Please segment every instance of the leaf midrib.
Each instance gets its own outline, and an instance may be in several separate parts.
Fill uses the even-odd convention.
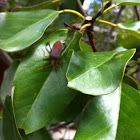
[[[53,14],[48,15],[50,16],[45,17],[37,22],[36,22],[33,24],[32,24],[23,30],[17,33],[11,37],[7,39],[2,40],[2,42],[0,42],[0,44],[4,43],[2,44],[7,44],[13,41],[11,40],[10,42],[2,43],[13,38],[19,34],[20,34],[26,30],[27,30],[32,27],[46,19],[54,15],[55,14],[57,13],[53,13]]]
[[[32,103],[31,106],[26,115],[24,118],[25,118],[22,124],[21,125],[22,128],[27,118],[28,114],[29,114],[31,109],[32,109],[32,107],[34,104],[36,100],[40,94],[40,92],[44,86],[51,73],[53,70],[53,68],[50,72],[50,73],[46,79],[45,81],[44,79],[44,84],[43,82],[42,86],[39,91],[35,99]]]
[[[112,57],[118,52],[115,52],[112,56],[107,59],[106,60],[95,67],[94,66],[89,69],[80,75],[76,77],[71,80],[68,81],[70,82],[80,77],[86,73],[90,71],[94,68],[98,68],[99,67],[107,62],[112,59]],[[83,59],[81,56],[80,57]]]

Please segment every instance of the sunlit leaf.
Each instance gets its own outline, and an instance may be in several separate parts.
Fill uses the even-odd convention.
[[[73,89],[77,90],[86,94],[94,95],[98,95],[107,94],[113,92],[119,85],[123,77],[125,67],[130,58],[132,57],[135,52],[135,50],[133,49],[131,50],[120,52],[118,53],[114,51],[110,52],[101,52],[97,53],[89,52],[74,52],[72,56],[67,74],[68,80],[68,86]]]
[[[133,139],[138,140],[140,137],[140,120],[139,122],[140,114],[140,101],[139,103],[140,98],[140,94],[138,91],[127,85],[123,84],[121,90],[121,86],[112,93],[111,94],[94,97],[87,107],[78,129],[74,140],[104,140],[102,139],[109,140],[124,140]]]
[[[29,51],[21,63],[17,70],[14,81],[13,87],[15,88],[13,101],[16,121],[19,128],[24,128],[24,129],[26,133],[30,133],[35,131],[43,127],[48,124],[48,123],[63,111],[72,100],[76,94],[76,91],[73,90],[67,87],[67,81],[66,76],[62,73],[65,73],[67,69],[69,58],[67,58],[67,55],[62,56],[61,60],[59,60],[66,63],[57,64],[60,66],[59,67],[56,71],[52,66],[39,70],[38,69],[44,66],[49,60],[47,58],[45,61],[43,50],[44,50],[46,54],[44,55],[48,56],[49,54],[47,51],[46,47],[47,47],[49,51],[48,40],[48,39],[43,42],[44,43],[39,44],[35,44]],[[65,39],[67,34],[66,30],[59,30],[61,31],[56,31],[54,34],[49,37],[51,39],[50,43],[51,47],[55,42],[59,40],[63,43]],[[71,40],[70,44],[67,44],[68,49],[64,50],[66,55],[69,47],[69,49],[73,47],[75,48],[73,49],[79,48],[79,41],[77,41],[81,38],[81,34],[77,34],[77,38]]]
[[[0,49],[4,50],[8,52],[12,52],[22,50],[28,47],[39,39],[43,34],[45,30],[54,20],[58,15],[58,12],[53,10],[37,10],[35,11],[16,12],[14,12],[0,13]]]
[[[117,4],[122,5],[140,5],[140,0],[117,0]]]
[[[125,23],[121,23],[117,24],[119,28],[120,28],[131,34],[136,37],[140,39],[140,29],[139,31],[140,27],[140,21],[135,21],[137,22]]]

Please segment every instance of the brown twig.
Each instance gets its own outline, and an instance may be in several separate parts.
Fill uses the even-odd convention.
[[[135,71],[129,74],[131,76],[134,74],[139,70],[137,68]]]
[[[86,17],[87,15],[86,11],[83,9],[82,4],[80,0],[76,0],[79,7],[84,16]]]
[[[55,125],[48,128],[47,128],[48,131],[54,131],[54,130],[57,130],[58,128],[63,128],[63,127],[66,127],[67,125],[71,124],[71,126],[74,126],[74,122],[71,121],[71,122],[61,122],[61,123]],[[72,125],[73,124],[73,125]]]
[[[103,11],[102,12],[102,8],[92,19],[92,25],[94,21],[100,16],[101,16]],[[111,1],[109,2],[104,6],[104,10],[105,10],[113,3]]]
[[[79,118],[77,122],[77,127],[78,127],[82,118],[84,113],[87,106],[93,98],[95,96],[90,96],[83,108]]]
[[[136,78],[137,82],[140,82],[140,64],[137,70],[137,74]]]
[[[106,40],[107,40],[104,47],[104,51],[108,51],[108,47],[112,36],[112,34],[115,28],[116,27],[112,26],[108,35],[108,36]],[[116,16],[113,23],[115,23],[116,24],[121,14],[125,7],[126,6],[121,6],[119,11]]]
[[[93,34],[94,30],[93,32],[93,26],[88,27],[85,29],[87,29],[87,33],[89,40],[90,45],[91,45],[94,52],[97,52],[98,51],[97,46],[95,40],[95,38]],[[90,31],[92,32],[89,32]]]
[[[140,15],[138,11],[138,7],[136,6],[134,6],[134,10],[138,21],[139,19],[140,21]]]
[[[86,23],[90,23],[91,25],[91,26],[86,28],[86,30],[87,28],[87,34],[89,39],[90,45],[91,45],[94,52],[97,52],[98,51],[97,46],[95,40],[95,38],[93,34],[94,30],[93,31],[94,27],[94,22],[100,15],[101,17],[103,10],[102,12],[102,8],[94,17],[91,18],[93,19],[87,20],[87,17],[85,21]],[[108,8],[111,4],[113,2],[109,2],[104,6],[104,10]],[[88,32],[88,31],[92,31],[90,32]]]

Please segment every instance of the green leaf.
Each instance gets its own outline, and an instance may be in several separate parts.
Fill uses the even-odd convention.
[[[8,3],[10,8],[13,8],[15,5],[15,0],[7,0]]]
[[[66,63],[58,64],[59,66],[58,70],[56,70],[52,67],[49,67],[39,70],[38,69],[44,66],[49,60],[44,61],[44,54],[42,50],[44,50],[46,54],[47,57],[49,54],[46,50],[46,46],[45,42],[49,40],[47,39],[48,40],[43,42],[43,43],[34,45],[29,51],[21,63],[17,70],[15,77],[13,86],[15,87],[13,101],[16,121],[19,128],[24,128],[24,129],[26,133],[30,133],[39,129],[43,127],[48,124],[51,120],[58,116],[67,106],[72,100],[76,94],[76,91],[73,90],[67,87],[67,81],[66,76],[61,73],[62,72],[66,72],[68,64],[67,55],[62,57],[60,61],[64,62]],[[59,40],[63,42],[63,41],[67,34],[66,35],[66,30],[61,30],[63,31],[58,31],[59,33],[55,32],[54,34],[49,37],[51,40],[50,45],[51,43],[51,48],[54,43],[55,42]],[[75,48],[79,47],[78,41],[74,41],[78,39],[76,37],[69,45],[67,44],[70,49],[72,42],[75,42],[77,44],[73,44]],[[81,37],[81,33],[78,38],[80,39]],[[68,47],[65,51],[66,54],[67,52]],[[47,47],[49,50],[49,47],[47,43]]]
[[[125,23],[121,23],[117,24],[119,28],[120,28],[131,34],[136,37],[140,39],[140,21],[135,21],[137,22]]]
[[[123,83],[127,84],[136,89],[137,91],[139,86],[138,83],[134,78],[127,74],[124,75]]]
[[[109,140],[124,140],[133,139],[138,140],[140,137],[140,120],[139,122],[140,114],[140,101],[139,103],[140,98],[140,94],[138,91],[127,85],[123,84],[122,87],[122,91],[120,87],[116,89],[113,93],[96,97],[94,97],[87,107],[78,129],[77,130],[76,135],[74,140],[104,140],[102,139]]]
[[[67,122],[74,121],[77,123],[77,119],[79,118],[80,113],[81,113],[84,106],[89,98],[89,96],[84,94],[78,93],[77,93],[73,100],[71,102],[64,111],[64,112],[61,113],[60,116],[59,116],[54,120],[58,122],[65,121]]]
[[[35,7],[35,5],[43,3],[45,1],[50,1],[48,0],[32,0],[34,1],[28,0],[18,0],[18,4],[20,5],[33,6],[34,5]]]
[[[122,79],[124,72],[125,67],[130,58],[132,57],[135,52],[135,50],[133,49],[131,50],[120,52],[116,54],[115,56],[116,52],[112,51],[113,52],[100,52],[96,53],[90,52],[74,52],[72,56],[67,74],[68,80],[68,87],[79,91],[86,94],[94,95],[98,95],[107,94],[113,92],[119,85]]]
[[[84,42],[82,41],[80,41],[80,47],[81,51],[84,51],[93,52],[92,47]]]
[[[60,0],[52,0],[54,1],[50,1],[44,2],[40,4],[33,6],[29,7],[19,8],[17,7],[12,10],[14,11],[24,11],[35,10],[44,9],[49,6],[57,2],[62,1]]]
[[[4,140],[3,131],[3,120],[0,120],[0,140]]]
[[[137,38],[137,37],[130,35],[132,34],[124,33],[119,33],[117,36],[116,43],[119,44],[119,45],[124,47],[128,49],[135,48],[139,48],[140,43],[140,39]],[[131,41],[128,41],[129,40]]]
[[[52,140],[51,136],[50,135],[45,128],[43,128],[39,130],[30,134],[26,135],[25,135],[24,131],[20,131],[21,135],[23,139],[24,140]]]
[[[61,11],[62,10],[66,9],[70,9],[75,10],[79,12],[81,11],[76,1],[74,0],[62,0],[62,4],[60,6]],[[64,23],[69,23],[76,19],[78,17],[74,14],[70,13],[62,13],[64,14],[60,14],[59,17],[59,23],[60,27],[64,27],[63,23],[66,22]],[[81,2],[82,4],[84,0],[80,0]]]
[[[16,12],[14,12],[0,13],[0,49],[10,52],[19,51],[24,49],[28,47],[39,39],[43,34],[45,30],[54,20],[58,15],[58,12],[53,10],[37,10],[35,11]]]
[[[140,0],[117,0],[117,4],[122,5],[140,5]]]
[[[22,139],[17,129],[14,116],[13,111],[12,103],[11,98],[10,96],[7,96],[5,102],[4,106],[3,121],[3,128],[4,136],[5,140],[22,140]]]
[[[5,99],[8,94],[10,95],[11,91],[14,78],[15,73],[17,69],[18,63],[17,61],[14,61],[10,66],[5,72],[4,74],[4,78],[1,86],[1,91],[0,89],[1,93],[0,96],[3,103],[4,103]]]

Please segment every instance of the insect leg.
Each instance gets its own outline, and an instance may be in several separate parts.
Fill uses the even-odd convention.
[[[58,69],[58,64],[56,62],[55,64],[57,67],[56,68]]]
[[[60,71],[65,77],[66,75],[66,74],[60,70],[57,68],[59,67],[55,67],[54,63],[53,66],[56,70]],[[55,63],[56,65],[57,66],[58,66],[57,63]]]
[[[60,63],[64,63],[67,64],[64,62],[60,62],[62,61],[56,60]]]
[[[44,66],[38,69],[39,70],[40,70],[47,67],[51,66],[53,64],[51,64],[47,66]]]
[[[49,56],[45,56],[45,52],[42,48],[42,50],[44,53],[44,57],[51,57]]]
[[[65,50],[67,46],[66,45],[65,43],[61,43],[65,46],[64,47],[62,50],[63,52]]]

